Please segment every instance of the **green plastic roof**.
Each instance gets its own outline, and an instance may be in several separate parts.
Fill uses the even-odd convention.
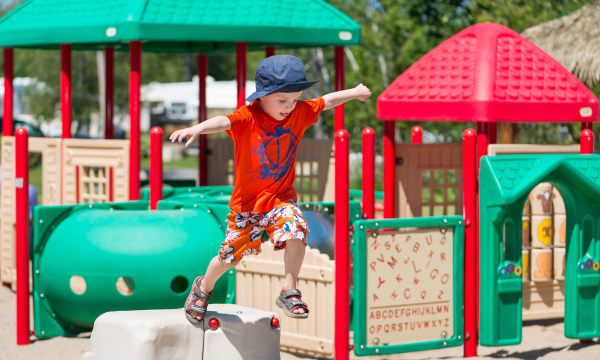
[[[248,49],[258,49],[268,45],[284,48],[355,45],[360,44],[360,25],[346,15],[323,0],[110,0],[94,1],[72,0],[28,0],[0,19],[0,47],[11,47],[57,49],[62,44],[71,43],[74,50],[91,50],[113,45],[120,50],[128,49],[128,41],[143,40],[143,51],[158,52],[186,52],[201,53],[228,52],[235,49],[235,42],[248,42]]]

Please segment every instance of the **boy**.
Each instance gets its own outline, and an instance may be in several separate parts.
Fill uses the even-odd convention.
[[[365,100],[372,95],[370,90],[361,84],[353,89],[332,93],[317,99],[304,101],[298,100],[304,91],[318,81],[307,82],[303,64],[297,57],[281,55],[267,58],[259,63],[255,77],[257,91],[246,99],[250,104],[242,107],[230,115],[214,117],[192,127],[174,132],[169,138],[173,142],[187,138],[186,147],[193,143],[198,135],[225,131],[235,143],[235,182],[230,204],[231,212],[228,216],[228,229],[218,254],[210,263],[205,275],[195,279],[185,305],[186,318],[192,323],[198,323],[205,315],[214,285],[218,278],[229,269],[236,266],[244,256],[260,254],[261,250],[261,233],[266,230],[276,250],[285,249],[285,278],[283,288],[275,303],[291,318],[308,318],[308,308],[296,286],[296,282],[304,257],[308,227],[296,203],[297,197],[294,188],[296,152],[305,130],[316,122],[320,113],[353,99]]]

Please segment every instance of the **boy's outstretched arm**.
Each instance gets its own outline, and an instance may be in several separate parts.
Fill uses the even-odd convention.
[[[324,110],[327,110],[353,99],[358,99],[362,101],[366,101],[366,99],[372,95],[371,91],[367,87],[360,83],[356,88],[340,91],[328,94],[323,96],[325,103]]]
[[[190,146],[198,135],[203,134],[207,134],[230,130],[231,126],[231,123],[228,117],[224,116],[216,116],[201,123],[191,127],[175,131],[174,133],[170,135],[169,139],[172,142],[177,142],[182,143],[184,138],[188,138],[188,140],[185,144],[186,148]]]

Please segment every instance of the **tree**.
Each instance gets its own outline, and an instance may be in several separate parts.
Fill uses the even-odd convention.
[[[502,24],[520,33],[530,27],[568,14],[580,8],[590,1],[587,0],[543,1],[528,0],[478,0],[472,2],[472,13],[476,23],[489,21]],[[525,143],[539,143],[568,144],[579,140],[579,135],[581,128],[580,123],[568,123],[564,125],[534,123],[530,124],[515,124],[510,132],[517,132],[519,141]],[[600,95],[600,85],[592,90],[596,96]],[[599,127],[595,126],[597,132]]]
[[[544,2],[532,0],[370,0],[357,2],[348,0],[330,0],[329,2],[358,22],[362,28],[362,45],[349,48],[356,59],[359,68],[355,70],[347,66],[346,85],[350,87],[360,82],[368,85],[376,96],[382,92],[388,84],[429,51],[456,33],[473,24],[490,21],[502,24],[518,32],[542,22],[562,16],[576,10],[585,4],[587,0],[553,0]],[[570,143],[579,138],[580,124],[568,124],[561,126],[546,124],[519,125],[519,133],[522,142],[539,143]],[[367,103],[351,102],[346,105],[347,129],[355,136],[351,137],[353,150],[359,150],[360,139],[358,135],[361,129],[367,126],[373,126],[378,134],[382,133],[382,123],[376,120],[376,99],[370,99]],[[438,142],[460,141],[463,130],[471,124],[444,122],[418,122],[424,129],[434,135]],[[399,121],[397,125],[398,141],[410,141],[410,128],[416,123]],[[327,65],[333,67],[332,52],[328,51]],[[599,95],[600,86],[592,91]]]

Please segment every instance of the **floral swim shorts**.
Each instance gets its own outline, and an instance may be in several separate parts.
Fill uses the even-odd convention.
[[[250,255],[258,255],[261,251],[261,241],[263,229],[266,231],[273,244],[276,251],[285,248],[287,240],[294,239],[301,239],[306,246],[306,236],[309,232],[307,224],[300,210],[292,199],[291,200],[280,204],[269,212],[247,212],[237,213],[232,211],[228,216],[228,227],[225,240],[221,245],[218,255],[220,260],[225,263],[231,263],[239,261],[245,256]]]

